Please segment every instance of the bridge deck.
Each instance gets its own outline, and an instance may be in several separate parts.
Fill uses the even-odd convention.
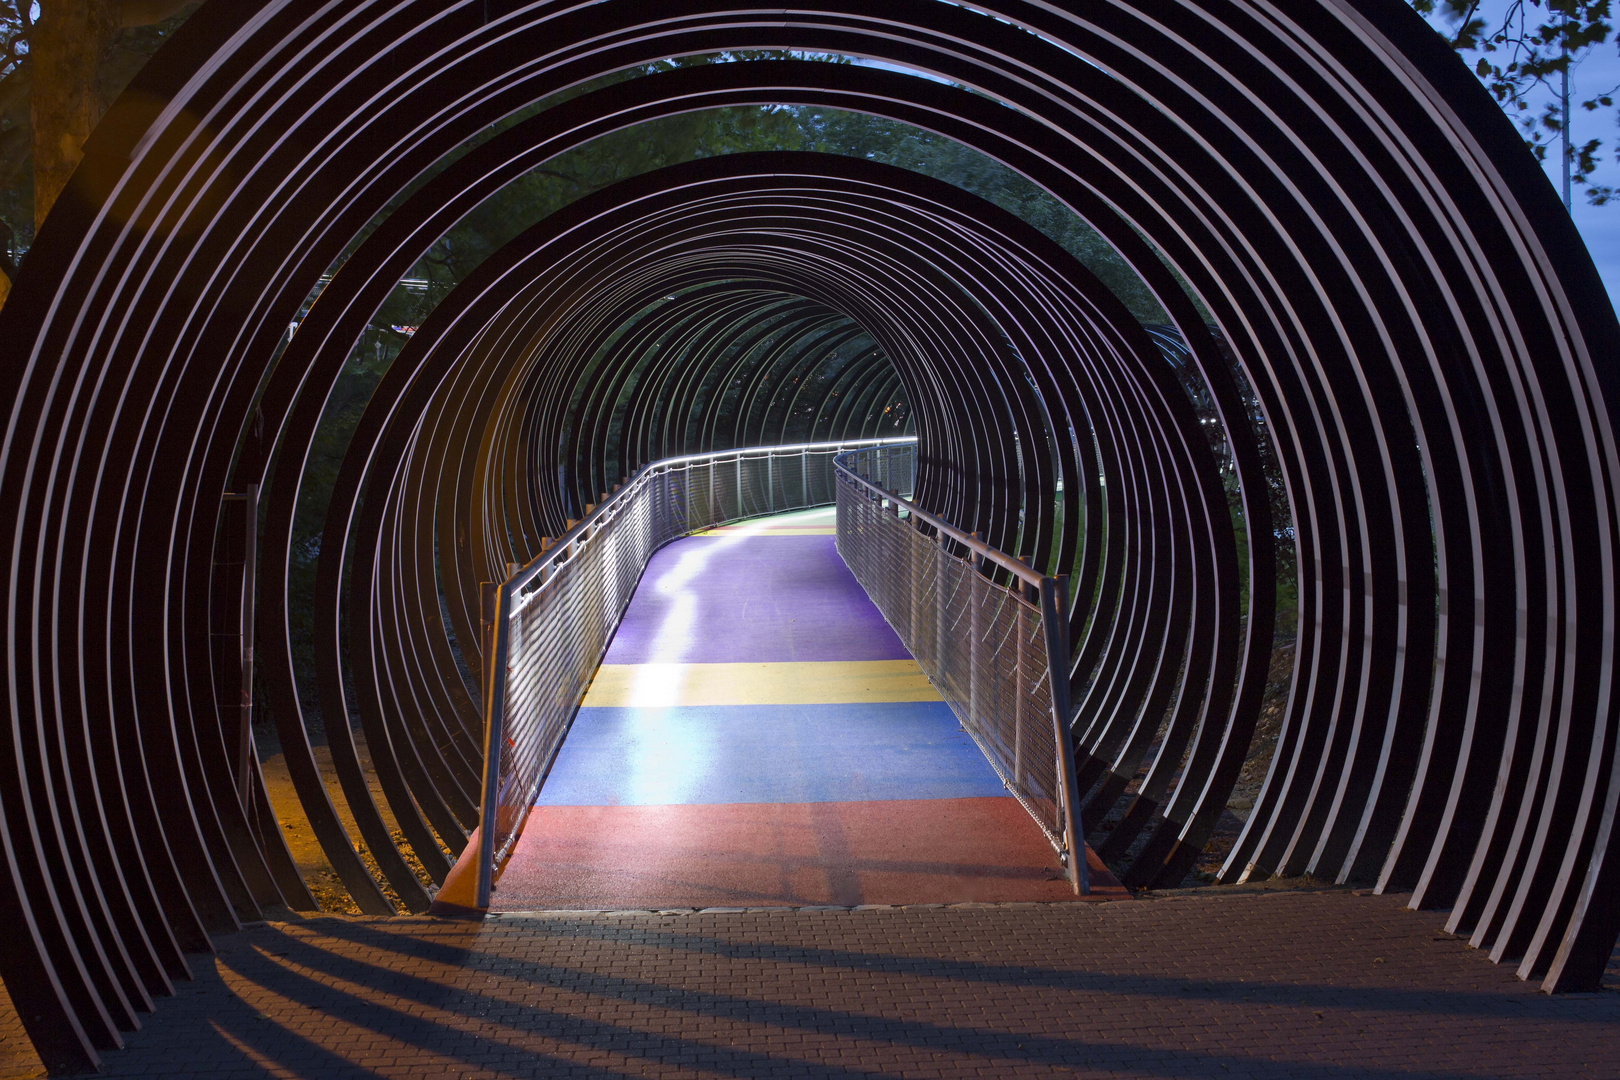
[[[840,559],[834,547],[832,509],[782,515],[713,530],[666,546],[651,562],[496,890],[496,909],[729,907],[1074,899],[1050,845],[998,778]],[[1125,895],[1093,860],[1094,896]]]

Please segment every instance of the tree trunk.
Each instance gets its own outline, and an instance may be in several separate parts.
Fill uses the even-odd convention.
[[[35,225],[37,230],[82,158],[82,147],[101,114],[96,72],[107,44],[122,22],[116,6],[103,0],[46,0],[30,41],[31,75],[31,105]]]

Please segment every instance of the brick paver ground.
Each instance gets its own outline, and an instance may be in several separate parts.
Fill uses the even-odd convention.
[[[1203,889],[1189,896],[1112,903],[727,912],[510,914],[483,923],[332,917],[259,925],[221,941],[218,957],[193,959],[198,975],[103,1063],[106,1076],[309,1077],[1306,1077],[1620,1077],[1620,991],[1549,998],[1440,930],[1442,915],[1406,911],[1397,898],[1324,891]]]

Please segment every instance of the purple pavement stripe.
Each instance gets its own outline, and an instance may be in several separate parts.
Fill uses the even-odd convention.
[[[654,555],[603,662],[611,664],[760,662],[909,659],[909,654],[842,561],[832,536],[731,536],[687,538],[669,545]]]

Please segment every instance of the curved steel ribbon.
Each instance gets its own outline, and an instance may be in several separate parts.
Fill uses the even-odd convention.
[[[916,427],[921,505],[1073,584],[1071,696],[1085,819],[1133,884],[1178,882],[1207,842],[1247,755],[1280,631],[1294,657],[1271,771],[1222,876],[1302,872],[1404,892],[1549,991],[1594,986],[1620,929],[1620,722],[1614,703],[1618,324],[1580,238],[1515,131],[1446,46],[1397,0],[1098,0],[1072,12],[1045,3],[815,2],[769,16],[745,4],[263,0],[201,8],[110,112],[30,252],[0,319],[8,419],[0,469],[10,553],[2,671],[14,738],[0,742],[0,835],[11,872],[0,890],[0,973],[51,1068],[84,1067],[187,974],[183,955],[277,903],[310,906],[253,762],[236,756],[243,664],[226,649],[222,596],[243,594],[226,495],[262,489],[255,669],[305,815],[356,902],[369,912],[420,909],[466,839],[478,772],[478,584],[528,556],[641,461],[689,450]],[[502,249],[446,298],[387,371],[352,439],[327,512],[316,589],[316,703],[300,700],[286,600],[294,515],[319,421],[355,342],[397,281],[461,216],[545,159],[603,134],[693,109],[760,105],[849,109],[923,127],[1007,164],[1080,213],[1139,274],[1174,326],[1149,332],[1069,254],[1007,212],[911,172],[818,154],[712,158],[629,179],[554,213]],[[307,723],[315,706],[341,721],[325,725],[351,836],[317,768]],[[773,49],[870,61],[759,60],[648,69],[668,58]],[[1296,624],[1275,627],[1279,549],[1297,568]],[[404,838],[391,836],[369,770]]]

